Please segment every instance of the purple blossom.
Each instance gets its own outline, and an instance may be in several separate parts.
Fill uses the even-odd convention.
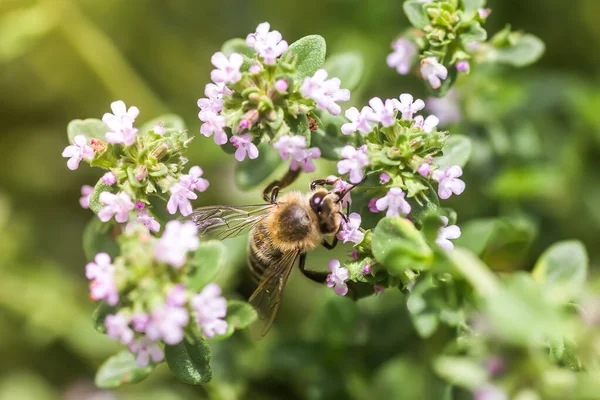
[[[119,299],[118,289],[114,277],[115,268],[112,264],[110,256],[105,253],[98,253],[95,257],[94,262],[91,262],[86,265],[86,277],[91,280],[90,287],[90,296],[94,301],[105,300],[109,305],[114,306],[118,303]]]
[[[381,211],[377,209],[376,204],[379,199],[380,198],[373,198],[369,201],[368,205],[368,209],[372,212],[374,213],[378,213]]]
[[[371,108],[365,105],[359,113],[358,109],[356,107],[352,107],[345,111],[345,116],[351,122],[342,124],[341,131],[344,135],[348,135],[358,131],[363,134],[367,134],[373,130],[373,124],[370,122],[376,119],[376,116]]]
[[[397,100],[389,99],[386,100],[385,103],[378,97],[373,97],[369,102],[370,106],[374,113],[370,115],[371,121],[377,122],[381,123],[384,127],[388,127],[394,125],[395,121],[395,111],[397,107]]]
[[[126,146],[130,146],[135,142],[137,131],[137,129],[132,127],[125,127],[118,130],[105,133],[105,137],[108,143],[117,144],[123,144]]]
[[[367,274],[371,274],[371,270],[369,265],[367,263],[363,268],[362,272],[366,275]]]
[[[80,162],[84,159],[88,161],[94,158],[95,153],[92,147],[88,146],[86,137],[83,135],[78,135],[74,137],[73,145],[68,146],[64,149],[62,153],[62,157],[69,158],[67,165],[70,170],[74,170],[78,169]]]
[[[385,184],[389,182],[391,178],[390,177],[388,173],[383,172],[380,176],[380,182],[381,184]]]
[[[118,340],[122,343],[127,345],[133,340],[134,336],[133,332],[129,326],[130,320],[121,313],[106,316],[105,323],[107,335],[113,339]]]
[[[170,291],[167,297],[167,301],[166,302],[168,306],[175,307],[180,307],[184,306],[187,302],[187,292],[185,286],[182,284],[178,284]]]
[[[288,83],[285,79],[280,79],[275,82],[274,86],[276,90],[282,93],[286,92],[288,88],[289,84]]]
[[[116,175],[112,172],[108,171],[110,172],[105,173],[101,178],[104,184],[109,185],[113,185],[115,182],[116,184],[117,179]]]
[[[333,258],[328,264],[328,268],[331,273],[327,277],[327,287],[334,287],[335,293],[341,296],[346,295],[348,291],[348,287],[346,281],[350,278],[348,269],[344,267],[341,267],[339,260]]]
[[[319,149],[315,147],[315,148],[306,149],[306,138],[300,135],[292,136],[285,135],[279,138],[273,145],[279,152],[282,159],[285,160],[291,159],[290,169],[295,171],[299,168],[306,172],[311,172],[315,170],[315,166],[312,160],[319,158],[321,154]]]
[[[428,163],[423,163],[418,167],[417,171],[419,174],[426,178],[431,174],[431,165]]]
[[[138,366],[145,367],[149,365],[151,359],[155,363],[161,362],[164,358],[164,354],[158,343],[151,340],[146,337],[133,341],[129,346],[130,352],[136,354],[136,362]]]
[[[456,67],[458,72],[469,73],[470,71],[470,65],[469,61],[465,60],[461,60],[456,63]]]
[[[473,392],[474,396],[474,400],[508,400],[509,398],[507,394],[500,388],[488,383],[477,389]]]
[[[198,230],[195,224],[190,221],[184,223],[174,220],[167,223],[162,236],[155,247],[155,256],[158,261],[164,262],[169,264],[176,268],[180,268],[187,260],[187,252],[194,251],[199,247]]]
[[[152,341],[162,340],[167,344],[174,345],[180,342],[184,337],[184,333],[183,328],[189,323],[189,315],[186,309],[182,307],[174,307],[164,304],[153,309],[150,321],[147,325],[145,331],[147,337]]]
[[[438,182],[438,194],[441,199],[448,199],[452,194],[459,195],[465,190],[465,184],[462,180],[458,179],[462,174],[462,170],[460,166],[451,166],[443,170],[437,170],[432,173],[432,178]]]
[[[132,317],[131,321],[136,332],[145,332],[146,329],[151,319],[150,315],[149,315],[145,313],[140,313],[142,314],[137,314]]]
[[[254,63],[249,69],[249,73],[252,74],[257,74],[263,70],[262,64],[258,63]]]
[[[144,203],[140,201],[136,201],[135,204],[136,211],[137,210],[141,210],[145,208],[145,204]]]
[[[364,233],[360,231],[361,218],[360,214],[356,213],[351,213],[348,217],[348,222],[342,220],[340,230],[337,234],[337,238],[341,240],[345,243],[349,241],[357,244],[361,242],[364,237]]]
[[[161,136],[163,136],[165,132],[165,128],[163,122],[159,122],[152,128],[153,132]]]
[[[347,191],[353,186],[349,183],[338,177],[331,175],[327,179],[331,181],[334,181],[333,186],[334,191],[339,193],[346,192],[344,196],[340,201],[342,208],[346,207],[352,203],[350,191]]]
[[[134,209],[135,206],[130,197],[127,193],[123,192],[116,194],[108,192],[102,192],[99,197],[99,201],[105,206],[98,212],[99,219],[103,222],[107,222],[114,216],[117,223],[123,223],[127,221],[129,217],[129,211]]]
[[[366,153],[366,144],[358,148],[354,148],[353,146],[345,146],[342,150],[341,154],[344,159],[338,162],[337,166],[339,174],[344,174],[349,172],[349,181],[355,184],[359,183],[363,178],[363,168],[369,164],[369,159]]]
[[[488,8],[486,9],[480,8],[476,11],[478,12],[478,16],[482,19],[487,19],[491,13],[492,11],[492,10]]]
[[[197,199],[197,195],[194,191],[204,192],[209,187],[209,182],[201,177],[203,173],[202,168],[195,166],[190,169],[189,174],[180,174],[180,180],[172,185],[169,189],[171,195],[167,204],[167,209],[170,214],[175,214],[178,208],[182,215],[185,216],[192,214],[192,208],[189,200],[193,200]]]
[[[155,218],[150,215],[149,210],[145,209],[141,209],[143,210],[138,211],[138,217],[132,221],[128,224],[127,229],[129,229],[132,225],[139,224],[143,225],[151,231],[156,232],[160,231],[160,224]]]
[[[102,122],[115,133],[125,130],[131,129],[135,120],[139,114],[139,110],[137,107],[133,106],[128,109],[123,101],[119,100],[119,101],[112,102],[110,106],[113,113],[105,113],[102,118]],[[110,144],[112,143],[109,139]]]
[[[216,68],[211,73],[211,79],[216,83],[230,83],[232,84],[237,82],[241,79],[242,75],[239,68],[242,66],[244,60],[242,54],[234,53],[227,58],[222,52],[216,52],[211,58],[211,62]]]
[[[358,257],[357,250],[355,249],[354,248],[351,254],[351,256],[354,260],[358,259]]]
[[[300,167],[305,172],[313,172],[316,168],[313,160],[320,158],[321,152],[319,148],[315,147],[314,148],[306,149],[302,152],[296,153],[292,160],[290,164],[290,169],[294,171],[298,170]]]
[[[282,34],[278,31],[272,31],[267,33],[264,39],[256,40],[253,47],[257,53],[263,60],[265,65],[275,65],[277,58],[287,51],[288,47],[288,43],[284,40],[282,40]]]
[[[249,133],[239,136],[231,136],[230,141],[237,149],[235,155],[236,160],[241,162],[245,159],[247,154],[249,159],[255,159],[258,157],[259,153],[257,146],[252,142],[253,135]]]
[[[190,301],[191,306],[195,312],[196,321],[201,327],[205,336],[211,338],[217,334],[222,335],[226,333],[228,324],[224,319],[227,309],[227,302],[225,298],[221,296],[221,288],[215,283],[210,283],[198,294],[194,295]]]
[[[396,69],[399,74],[404,75],[409,73],[413,60],[417,53],[417,48],[415,44],[409,40],[404,38],[401,38],[391,44],[394,50],[387,58],[387,63],[389,67]]]
[[[462,116],[459,104],[459,95],[457,89],[451,89],[444,98],[428,98],[426,102],[428,110],[429,110],[438,117],[442,125],[446,125],[455,122],[459,122]]]
[[[81,191],[82,196],[79,200],[81,207],[85,209],[89,209],[90,205],[90,200],[92,195],[94,191],[93,187],[89,185],[86,185],[82,186]]]
[[[377,200],[376,205],[377,210],[382,211],[387,210],[386,216],[400,216],[400,212],[405,215],[409,214],[411,210],[410,204],[405,200],[405,194],[400,188],[394,187],[387,192],[386,196]]]
[[[332,78],[327,80],[328,72],[324,69],[318,69],[312,77],[306,77],[300,89],[301,93],[305,96],[314,100],[318,109],[326,110],[333,115],[339,115],[341,112],[341,107],[335,102],[347,102],[350,98],[350,91],[347,89],[340,89],[341,81],[337,78]]]
[[[420,99],[414,100],[413,96],[407,93],[404,93],[399,96],[400,101],[395,104],[402,115],[402,119],[407,120],[412,120],[414,114],[423,109],[425,105],[424,101]]]
[[[265,41],[270,30],[270,25],[267,21],[258,25],[255,33],[248,34],[246,40],[246,44],[250,47],[254,48],[257,42]]]
[[[454,249],[454,244],[449,240],[453,240],[459,238],[461,234],[460,228],[456,225],[447,226],[449,221],[447,217],[441,215],[441,219],[443,223],[443,227],[441,227],[436,238],[435,243],[441,248],[447,251],[450,251]]]
[[[224,129],[226,125],[226,119],[224,116],[209,110],[199,112],[199,116],[203,123],[200,129],[200,133],[206,137],[211,137],[214,133],[214,140],[217,145],[222,145],[227,143],[227,135]]]
[[[448,71],[446,67],[438,62],[438,60],[434,57],[429,57],[421,60],[421,67],[420,69],[422,77],[428,81],[432,88],[436,89],[441,86],[441,80],[446,79],[448,75]]]
[[[425,132],[430,134],[433,130],[433,129],[437,127],[439,120],[435,115],[431,115],[429,116],[425,119],[421,115],[414,117],[414,121],[413,126],[417,127],[421,129]]]

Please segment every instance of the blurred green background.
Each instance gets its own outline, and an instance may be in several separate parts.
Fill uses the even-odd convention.
[[[0,152],[0,355],[0,399],[66,399],[305,398],[362,398],[369,393],[389,398],[420,398],[428,380],[426,372],[405,363],[417,354],[411,343],[415,338],[399,292],[362,301],[354,314],[342,316],[340,321],[327,321],[330,293],[293,275],[274,331],[261,343],[253,344],[243,335],[215,346],[215,381],[205,388],[186,387],[170,376],[164,364],[144,383],[110,392],[96,392],[92,384],[96,367],[119,346],[94,331],[89,320],[94,306],[87,297],[81,234],[92,214],[78,205],[80,186],[95,183],[101,172],[85,167],[70,172],[60,154],[67,144],[66,125],[72,118],[100,118],[117,98],[140,108],[140,123],[170,111],[183,116],[191,133],[199,131],[196,103],[210,77],[210,56],[230,37],[244,37],[261,22],[268,21],[289,41],[317,32],[327,40],[329,54],[357,49],[366,59],[366,78],[350,103],[362,105],[372,96],[395,97],[406,91],[425,98],[424,84],[413,76],[401,77],[384,63],[392,40],[408,26],[399,0],[306,0],[299,2],[272,0],[222,0],[217,2],[186,0],[0,0]],[[460,225],[490,217],[504,217],[493,247],[482,256],[496,270],[529,269],[544,248],[558,240],[577,237],[587,245],[593,269],[600,260],[600,111],[600,26],[600,3],[596,0],[498,0],[487,3],[494,10],[485,28],[493,35],[509,21],[513,28],[535,34],[546,43],[546,54],[536,65],[521,70],[489,68],[458,84],[464,121],[452,126],[451,132],[466,134],[474,141],[474,155],[466,170],[467,192],[447,203],[458,211]],[[233,186],[233,158],[224,154],[211,140],[198,135],[191,147],[190,164],[201,166],[212,185],[195,205],[259,203],[259,192],[242,193]],[[231,265],[218,279],[233,295],[247,296],[252,289],[244,274],[244,239],[231,241]],[[322,162],[318,173],[304,177],[296,186],[304,189],[311,178],[336,172],[333,163]],[[320,251],[308,259],[318,268],[324,268],[332,253]],[[350,338],[338,328],[355,324]],[[315,355],[316,344],[329,350]],[[365,337],[374,348],[364,351]],[[335,254],[344,255],[348,247]]]

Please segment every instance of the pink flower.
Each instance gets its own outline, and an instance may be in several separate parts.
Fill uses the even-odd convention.
[[[462,180],[458,179],[462,174],[462,170],[460,166],[451,166],[443,170],[437,170],[432,173],[432,178],[438,182],[438,194],[441,199],[448,199],[452,194],[459,195],[465,190],[465,184]]]
[[[373,97],[369,102],[369,104],[373,110],[373,114],[371,114],[370,119],[372,121],[381,123],[384,127],[388,127],[394,125],[395,121],[395,110],[397,106],[397,100],[387,99],[384,104],[382,100],[377,97]]]
[[[387,173],[383,172],[380,176],[380,182],[381,184],[385,184],[389,182],[391,178],[390,177]]]
[[[88,161],[94,158],[94,151],[91,147],[87,145],[87,138],[83,135],[78,135],[74,137],[73,145],[68,146],[64,149],[62,153],[62,157],[69,158],[67,165],[70,170],[77,170],[82,159]]]
[[[418,99],[413,101],[413,96],[407,93],[404,93],[399,96],[400,101],[396,105],[398,109],[402,115],[402,119],[407,120],[412,120],[414,114],[423,109],[425,105],[424,100]]]
[[[455,122],[459,122],[462,116],[459,104],[459,95],[457,89],[451,89],[444,98],[428,98],[426,102],[428,110],[429,110],[439,118],[440,124],[445,125]]]
[[[165,132],[165,128],[163,122],[160,122],[156,124],[152,129],[153,132],[161,136],[163,136]]]
[[[155,363],[161,362],[164,358],[164,354],[162,350],[157,343],[145,337],[134,341],[129,345],[130,352],[136,354],[136,362],[138,366],[145,367],[149,365],[151,359]]]
[[[110,105],[113,114],[105,113],[102,118],[102,122],[114,132],[118,132],[127,128],[132,128],[135,120],[139,114],[139,110],[137,107],[133,106],[128,109],[123,101],[119,100],[114,102]]]
[[[428,163],[423,163],[418,167],[417,172],[422,176],[427,178],[430,175],[431,171],[431,165]]]
[[[439,120],[435,115],[431,115],[429,116],[425,119],[421,115],[414,117],[414,121],[413,126],[417,127],[421,129],[425,132],[430,134],[433,130],[433,129],[437,127]]]
[[[335,293],[341,296],[346,295],[348,291],[348,287],[346,281],[350,278],[348,269],[344,267],[341,267],[339,260],[333,258],[328,264],[328,268],[331,273],[327,277],[327,287],[334,287]]]
[[[338,162],[337,166],[339,174],[344,174],[349,172],[349,181],[355,184],[359,183],[363,178],[363,168],[369,164],[369,160],[366,151],[366,145],[364,145],[359,148],[355,148],[351,146],[345,146],[342,150],[341,154],[344,159]]]
[[[224,83],[214,84],[215,83],[210,83],[205,86],[204,94],[208,97],[204,98],[200,98],[197,103],[200,108],[199,119],[205,122],[209,119],[206,113],[211,113],[216,114],[222,111],[223,107],[223,96],[232,94],[232,91],[226,87]]]
[[[456,225],[447,226],[449,221],[447,217],[443,216],[439,218],[441,218],[443,225],[440,229],[438,235],[435,242],[439,247],[447,251],[454,249],[454,244],[449,240],[453,240],[459,238],[461,234],[460,228]]]
[[[104,184],[109,185],[113,185],[115,182],[116,184],[117,179],[116,175],[112,172],[107,172],[101,178]]]
[[[219,114],[208,110],[203,113],[203,111],[199,112],[199,117],[201,113],[203,115],[199,118],[204,122],[200,129],[200,133],[206,137],[211,137],[214,133],[214,140],[216,144],[221,145],[227,143],[227,135],[224,129],[226,125],[226,118]]]
[[[282,93],[286,92],[288,88],[289,84],[288,83],[285,79],[280,79],[276,81],[274,85],[276,90]]]
[[[198,198],[194,191],[204,192],[209,186],[209,182],[201,177],[203,173],[202,168],[195,166],[190,169],[189,174],[181,174],[179,182],[172,185],[169,190],[171,194],[170,198],[167,204],[167,209],[170,214],[175,214],[178,208],[183,216],[191,215],[192,209],[189,200],[194,200]]]
[[[136,139],[137,129],[132,127],[125,127],[118,130],[113,131],[105,133],[105,137],[108,143],[117,144],[124,144],[125,146],[129,146],[133,144]]]
[[[252,34],[247,35],[246,42],[247,45],[254,48],[257,42],[263,42],[265,41],[270,30],[270,25],[267,21],[258,25],[255,33],[250,33]]]
[[[119,341],[124,344],[129,344],[133,340],[134,336],[133,332],[129,326],[129,319],[121,313],[106,316],[105,323],[106,328],[108,336],[114,339]]]
[[[150,321],[147,325],[145,331],[147,338],[154,341],[159,340],[163,340],[166,344],[174,345],[182,341],[184,337],[183,328],[189,323],[189,315],[186,309],[182,307],[173,307],[163,304],[153,309]]]
[[[363,274],[371,274],[371,270],[369,265],[367,263],[363,268]]]
[[[373,198],[369,201],[368,206],[369,210],[374,213],[378,213],[381,211],[377,209],[376,204],[376,202],[380,199],[378,198]]]
[[[458,71],[458,72],[469,73],[470,71],[470,65],[469,61],[465,60],[461,60],[456,63],[456,67]]]
[[[367,134],[373,130],[372,122],[376,117],[371,108],[365,105],[359,113],[358,109],[356,107],[352,107],[345,111],[345,116],[351,122],[342,124],[341,131],[344,135],[348,135],[358,131],[364,134]]]
[[[108,222],[114,215],[116,222],[123,223],[127,221],[129,217],[129,211],[134,209],[135,206],[130,197],[127,193],[123,192],[116,194],[108,192],[102,192],[99,197],[100,202],[105,206],[98,212],[98,216],[102,222]]]
[[[402,38],[392,43],[392,47],[394,50],[387,58],[387,63],[389,67],[396,69],[399,74],[404,75],[409,73],[413,60],[417,53],[417,49],[416,45],[407,39]]]
[[[184,284],[178,284],[170,291],[167,297],[167,305],[173,307],[180,307],[184,306],[187,302],[187,293]]]
[[[492,11],[492,10],[488,8],[486,9],[480,8],[476,11],[478,12],[478,16],[482,19],[487,19],[491,13]]]
[[[230,141],[237,149],[235,155],[236,160],[243,161],[246,157],[247,154],[249,159],[255,159],[258,157],[259,153],[257,146],[252,142],[253,135],[249,133],[239,136],[231,136]]]
[[[262,64],[258,63],[254,63],[249,69],[249,73],[255,75],[253,74],[257,74],[263,70]]]
[[[276,31],[272,31],[267,34],[264,40],[257,40],[254,45],[254,47],[258,55],[262,58],[265,65],[275,65],[277,58],[287,51],[288,47],[288,43],[284,40],[282,40],[282,36],[280,32]]]
[[[405,199],[405,194],[400,188],[394,187],[387,192],[386,196],[376,201],[376,206],[377,210],[382,211],[387,210],[386,216],[400,216],[401,211],[404,215],[409,214],[411,210],[411,206]]]
[[[211,62],[216,68],[211,73],[211,79],[216,83],[230,83],[232,84],[237,82],[241,79],[242,75],[239,68],[242,66],[244,60],[242,55],[237,53],[230,54],[229,59],[221,52],[216,52],[211,58]]]
[[[146,328],[150,322],[151,318],[150,315],[143,313],[139,314],[137,314],[132,317],[131,321],[136,332],[145,332]]]
[[[320,158],[321,152],[319,148],[315,147],[314,148],[306,149],[302,152],[296,153],[290,164],[290,169],[294,171],[298,170],[298,168],[302,168],[303,172],[313,172],[316,168],[313,160]]]
[[[317,108],[328,111],[333,115],[339,115],[341,112],[341,107],[335,102],[344,102],[350,100],[350,91],[347,89],[340,89],[341,81],[337,78],[326,79],[328,75],[326,69],[318,69],[312,77],[306,77],[300,89],[301,93],[305,96],[313,99],[316,103]]]
[[[142,224],[151,231],[156,232],[160,231],[160,224],[155,218],[150,215],[149,210],[143,209],[138,212],[138,217],[132,221],[128,224],[127,229],[131,226],[135,224]]]
[[[446,67],[438,62],[435,57],[429,57],[421,60],[421,69],[420,69],[422,77],[428,81],[432,88],[436,89],[441,86],[441,80],[446,79],[448,75],[448,71]]]
[[[321,157],[321,152],[317,147],[306,149],[306,137],[297,135],[293,136],[286,135],[279,138],[278,141],[273,144],[273,147],[278,149],[283,160],[291,159],[290,169],[297,170],[301,167],[304,172],[311,172],[315,170],[315,166],[312,160]]]
[[[91,280],[90,287],[90,296],[94,301],[105,300],[109,305],[114,306],[118,303],[119,299],[118,289],[114,277],[115,267],[112,265],[110,256],[105,253],[98,253],[95,257],[94,262],[91,262],[86,265],[86,277]]]
[[[198,294],[194,295],[190,301],[191,306],[195,312],[195,317],[197,322],[201,327],[205,336],[211,339],[216,334],[222,335],[226,333],[228,324],[224,319],[227,309],[227,302],[225,298],[221,296],[221,288],[215,283],[210,283]]]
[[[86,185],[82,186],[81,191],[82,196],[79,201],[82,208],[87,209],[89,209],[90,205],[90,200],[92,195],[94,191],[93,187],[89,185]]]
[[[364,233],[360,231],[361,217],[358,213],[351,213],[348,218],[348,222],[342,220],[340,231],[337,234],[337,238],[341,240],[345,243],[349,241],[357,244],[361,242],[364,237]]]
[[[174,220],[167,223],[162,236],[155,247],[155,256],[158,261],[167,263],[176,268],[180,268],[187,261],[187,252],[194,251],[199,247],[198,230],[195,224],[189,221],[184,223]]]
[[[333,186],[334,191],[339,193],[346,192],[344,196],[340,201],[342,208],[346,207],[352,203],[351,194],[348,190],[352,185],[344,180],[333,175],[326,178],[331,181],[334,181]]]
[[[356,248],[355,250],[354,248],[351,254],[351,257],[356,260],[357,258],[358,260],[358,256]]]

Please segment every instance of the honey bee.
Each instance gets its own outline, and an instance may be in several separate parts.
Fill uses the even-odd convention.
[[[320,179],[311,182],[311,191],[305,195],[295,190],[278,197],[279,190],[290,183],[285,178],[281,181],[277,181],[267,187],[263,196],[268,203],[260,205],[238,206],[208,206],[195,209],[189,219],[198,226],[200,234],[223,239],[236,236],[250,231],[248,249],[248,265],[252,276],[259,284],[249,300],[259,314],[259,336],[264,338],[273,323],[280,304],[282,293],[295,263],[298,259],[301,272],[311,280],[321,283],[325,282],[328,274],[324,272],[310,271],[305,268],[306,254],[320,245],[332,250],[339,241],[335,235],[340,228],[341,222],[348,219],[343,212],[342,201],[345,195],[357,185],[352,186],[342,191],[331,191],[321,187],[334,184],[336,180]],[[325,238],[333,237],[331,243]]]

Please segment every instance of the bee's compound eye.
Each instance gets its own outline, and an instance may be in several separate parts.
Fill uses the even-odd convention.
[[[312,196],[310,200],[310,204],[313,211],[318,212],[321,206],[324,196],[324,195],[319,193]]]

